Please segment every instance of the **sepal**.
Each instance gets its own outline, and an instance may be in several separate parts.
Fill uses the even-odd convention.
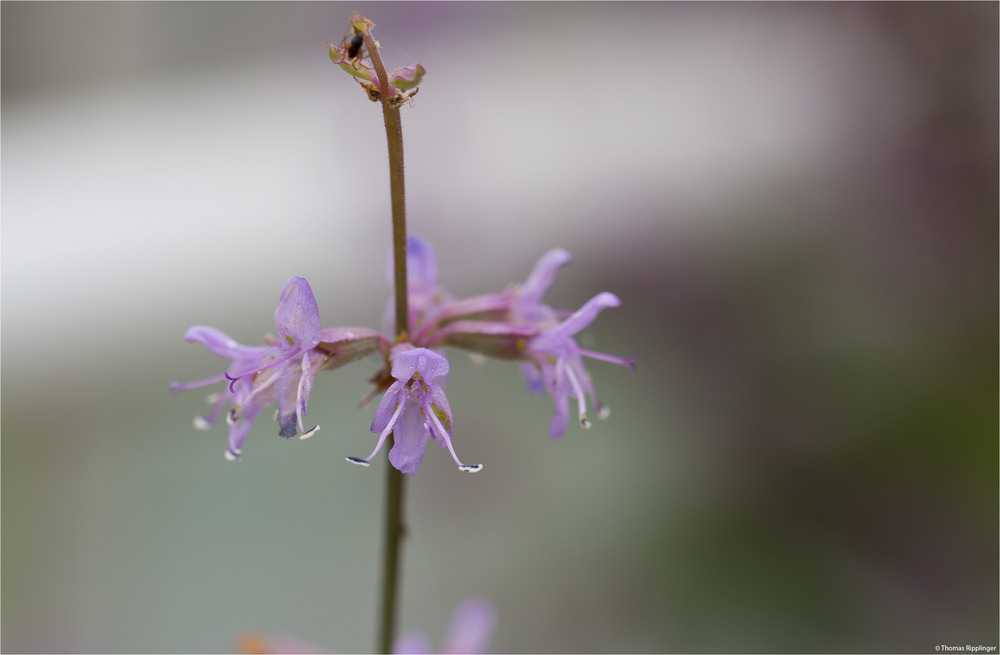
[[[400,68],[392,72],[389,77],[389,85],[394,88],[401,90],[409,90],[418,86],[421,82],[427,70],[418,62],[417,64]]]

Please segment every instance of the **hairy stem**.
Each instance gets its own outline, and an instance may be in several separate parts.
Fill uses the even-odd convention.
[[[404,339],[408,332],[408,299],[404,170],[402,131],[399,107],[389,102],[395,91],[389,86],[387,73],[370,30],[370,20],[352,20],[356,26],[364,26],[360,30],[370,59],[377,76],[388,144],[392,219],[392,236],[394,259],[394,276],[396,331],[398,339]],[[395,638],[397,606],[401,561],[401,543],[405,530],[403,520],[405,481],[402,473],[390,465],[386,467],[386,484],[381,608],[377,636],[378,652],[389,653]]]

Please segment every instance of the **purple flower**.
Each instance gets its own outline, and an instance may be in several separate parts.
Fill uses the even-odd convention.
[[[581,358],[585,356],[627,366],[633,371],[635,356],[623,358],[580,348],[573,337],[592,323],[603,309],[621,305],[618,297],[608,291],[599,294],[563,321],[566,312],[555,310],[541,302],[542,298],[555,279],[558,269],[572,261],[568,251],[556,247],[544,254],[534,266],[525,283],[517,292],[511,311],[511,322],[522,325],[537,325],[544,329],[525,342],[523,351],[528,360],[520,365],[529,392],[538,394],[545,388],[553,399],[556,409],[550,424],[550,435],[555,438],[563,435],[568,421],[568,404],[570,395],[577,400],[579,422],[585,429],[591,426],[587,413],[586,396],[590,397],[598,416],[604,419],[610,410],[601,404]]]
[[[536,263],[524,284],[515,293],[510,312],[511,321],[515,324],[548,326],[558,321],[558,313],[550,307],[541,303],[541,298],[552,284],[559,269],[571,261],[571,254],[563,248],[553,248],[544,254]]]
[[[486,653],[495,628],[497,619],[495,610],[490,602],[484,598],[474,597],[465,600],[456,607],[443,643],[440,653],[456,653],[475,654]],[[429,641],[423,633],[407,633],[399,637],[394,644],[392,652],[398,655],[432,653]]]
[[[306,407],[316,373],[325,360],[327,354],[315,349],[321,339],[322,331],[317,302],[308,283],[304,278],[293,276],[284,286],[275,316],[275,325],[279,338],[256,367],[235,376],[226,375],[232,391],[237,383],[249,388],[263,406],[278,402],[279,435],[285,438],[295,436],[297,426],[303,439],[310,437],[320,428],[316,426],[306,431],[303,424]]]
[[[289,438],[299,433],[300,440],[314,435],[319,425],[306,430],[303,422],[315,375],[321,370],[334,368],[377,350],[388,351],[388,342],[374,331],[361,328],[338,328],[324,331],[321,326],[317,304],[307,280],[292,276],[284,286],[275,316],[278,339],[270,338],[270,346],[247,346],[239,344],[215,328],[200,326],[192,327],[184,338],[202,343],[214,353],[232,361],[224,374],[188,383],[171,383],[172,392],[176,392],[229,380],[228,388],[219,395],[210,416],[196,419],[195,426],[207,429],[215,423],[222,407],[227,403],[233,405],[227,417],[230,427],[230,444],[225,456],[232,461],[239,458],[248,432],[262,408],[278,402],[277,418],[280,436]]]
[[[552,437],[563,436],[568,422],[570,396],[576,399],[580,424],[587,429],[591,426],[587,410],[588,395],[599,417],[606,417],[610,410],[601,404],[582,360],[584,356],[627,366],[634,371],[634,357],[622,358],[581,348],[573,337],[592,323],[603,309],[620,305],[618,297],[608,292],[599,294],[574,313],[555,309],[543,303],[542,298],[555,279],[558,269],[570,261],[569,252],[556,247],[540,257],[523,286],[498,294],[486,295],[445,305],[434,316],[434,326],[423,329],[428,347],[449,345],[500,358],[518,361],[529,392],[538,394],[548,390],[556,406],[549,430]]]
[[[403,473],[415,474],[423,458],[426,445],[432,436],[440,446],[448,449],[460,470],[474,472],[482,469],[482,465],[464,465],[457,456],[451,441],[452,417],[450,406],[441,385],[450,369],[447,359],[431,350],[402,343],[392,349],[391,375],[396,381],[389,387],[376,410],[370,431],[380,434],[374,450],[367,458],[347,457],[348,462],[366,466],[378,452],[389,435],[393,434],[394,445],[389,453],[390,463]]]
[[[438,284],[438,267],[434,248],[430,243],[416,235],[410,235],[407,240],[407,283],[408,289],[409,331],[412,335],[425,321],[427,317],[443,305],[453,302],[453,296]],[[393,334],[395,329],[395,309],[394,298],[390,296],[383,314],[382,326],[384,334]],[[395,288],[393,254],[391,249],[386,258],[385,272],[388,285],[391,291]]]
[[[620,300],[612,293],[605,292],[599,294],[586,303],[582,308],[560,323],[542,331],[526,342],[524,352],[529,361],[522,364],[521,368],[529,390],[538,394],[543,386],[553,399],[556,409],[550,424],[550,435],[555,438],[562,436],[568,423],[569,397],[574,397],[577,401],[579,421],[584,428],[592,427],[587,412],[586,396],[590,397],[599,417],[605,418],[610,411],[600,403],[590,377],[583,364],[582,357],[586,356],[626,366],[634,371],[634,357],[622,358],[580,348],[573,336],[592,323],[602,309],[620,306]]]

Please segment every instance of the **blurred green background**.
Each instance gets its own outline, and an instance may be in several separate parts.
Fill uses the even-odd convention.
[[[240,465],[225,462],[226,428],[195,432],[205,393],[167,394],[167,382],[218,374],[221,360],[181,338],[191,324],[212,325],[249,344],[271,331],[280,288],[291,274],[309,278],[326,325],[378,325],[387,294],[383,266],[390,236],[385,143],[379,108],[329,61],[326,41],[340,42],[352,8],[372,18],[389,67],[421,61],[429,71],[413,108],[403,108],[410,228],[436,244],[443,283],[458,296],[493,291],[524,278],[538,255],[559,244],[575,255],[547,296],[554,306],[576,307],[605,289],[623,299],[580,338],[591,349],[639,357],[636,374],[598,361],[588,367],[612,417],[554,442],[546,436],[552,401],[527,395],[515,366],[453,353],[450,393],[459,455],[486,468],[476,476],[461,475],[445,452],[432,448],[410,486],[400,627],[425,631],[438,644],[456,602],[479,593],[494,601],[500,619],[493,650],[513,652],[931,652],[935,645],[998,645],[998,7],[996,3],[573,4],[4,3],[2,21],[2,645],[4,652],[227,652],[240,634],[290,635],[340,652],[369,651],[374,641],[384,462],[365,471],[343,461],[371,448],[371,408],[355,409],[377,364],[369,360],[319,377],[308,409],[323,430],[309,441],[283,441],[264,418],[252,430]]]

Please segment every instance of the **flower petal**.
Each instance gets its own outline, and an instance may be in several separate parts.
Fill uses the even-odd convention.
[[[233,459],[238,459],[249,431],[260,412],[261,406],[251,402],[241,407],[239,418],[230,425],[229,446],[229,452],[233,457]]]
[[[397,381],[391,385],[382,398],[375,412],[370,431],[374,433],[381,433],[388,425],[399,404],[405,402],[406,391],[405,390],[405,382],[401,381]]]
[[[393,430],[393,446],[389,453],[389,462],[403,474],[415,474],[423,458],[430,433],[422,412],[419,401],[413,398],[409,398],[406,406],[396,423]]]
[[[275,313],[275,324],[281,340],[281,346],[286,349],[292,347],[303,350],[311,349],[320,342],[322,330],[318,307],[309,283],[303,277],[293,276],[286,283],[282,291],[278,307]]]
[[[551,438],[558,438],[564,435],[568,423],[569,407],[568,394],[564,392],[559,394],[551,393],[555,406],[555,411],[550,422],[549,430]]]
[[[519,299],[519,305],[534,305],[539,303],[541,298],[552,284],[559,269],[571,261],[571,254],[563,248],[554,248],[545,253],[537,262],[520,290]]]
[[[582,307],[557,326],[541,333],[536,340],[540,347],[544,348],[554,341],[568,339],[591,324],[602,310],[606,308],[616,307],[621,304],[617,296],[609,292],[602,292],[590,300]]]
[[[496,611],[489,601],[481,597],[474,597],[465,600],[456,607],[442,647],[442,653],[456,653],[477,654],[486,653],[497,623]]]
[[[397,638],[392,648],[393,655],[424,655],[432,652],[430,643],[426,635],[418,632],[408,632]]]
[[[444,437],[450,438],[453,422],[453,417],[449,402],[443,389],[438,385],[430,385],[429,390],[424,399],[425,410],[429,410],[434,413],[446,433],[440,437],[436,434],[437,430],[432,430],[432,434],[441,447],[448,448],[447,444],[444,440]]]
[[[438,378],[447,375],[450,369],[450,365],[447,359],[441,355],[426,348],[410,348],[410,349],[394,352],[392,360],[392,376],[398,380],[404,381],[412,378],[418,371],[426,382],[431,383]]]
[[[438,268],[435,250],[431,244],[421,237],[412,234],[407,237],[407,282],[410,292],[432,290],[437,287],[438,277]],[[385,271],[387,283],[390,289],[394,288],[395,279],[394,272],[394,254],[392,250],[387,253]]]
[[[188,341],[202,343],[213,353],[226,359],[235,360],[257,359],[262,356],[266,350],[265,346],[252,347],[240,344],[218,329],[208,326],[194,326],[187,331],[184,338]]]
[[[533,395],[539,395],[545,392],[542,375],[537,366],[534,362],[526,361],[518,364],[526,384],[526,390]]]
[[[438,284],[438,268],[435,252],[430,243],[415,235],[410,235],[407,241],[407,282],[409,297],[409,323],[410,331],[417,330],[426,317],[435,311],[440,304],[451,300],[451,295]],[[395,309],[394,301],[390,298],[383,313],[383,328],[386,333],[394,333]],[[387,255],[385,272],[389,289],[395,289],[394,274],[394,254],[391,250]]]

